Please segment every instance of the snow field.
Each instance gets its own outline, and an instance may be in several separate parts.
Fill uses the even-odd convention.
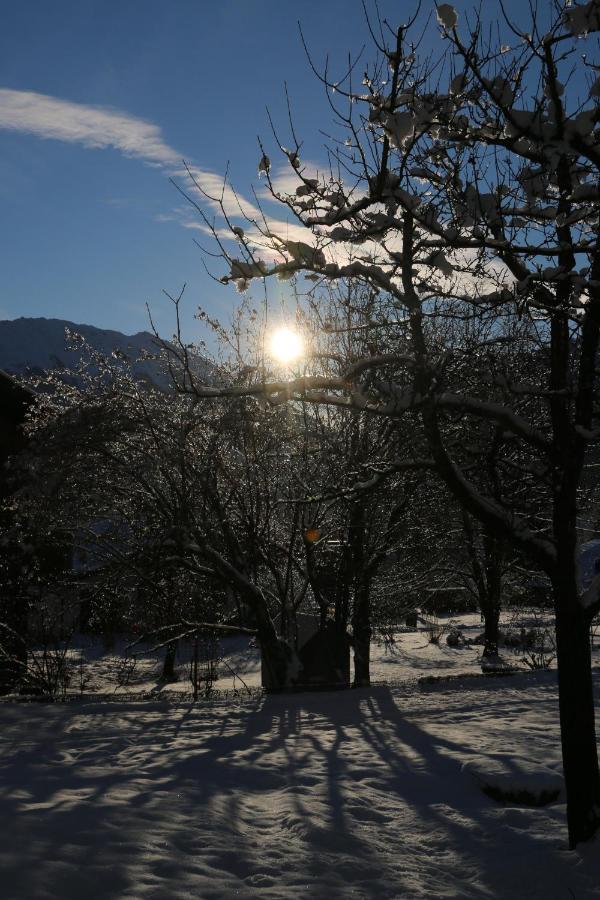
[[[543,898],[600,897],[600,861],[597,842],[577,852],[567,851],[564,803],[535,808],[498,803],[483,794],[464,763],[484,769],[490,756],[527,760],[528,772],[560,770],[555,673],[543,672],[500,679],[468,677],[426,685],[380,686],[365,690],[256,697],[237,702],[188,703],[163,700],[0,705],[0,811],[4,828],[0,851],[2,900],[91,900],[95,898],[194,898],[198,900],[320,898]]]
[[[394,644],[374,640],[371,646],[371,682],[392,683],[414,681],[422,677],[441,678],[466,674],[480,674],[482,645],[465,642],[455,648],[447,645],[446,634],[458,625],[467,641],[482,633],[482,625],[478,613],[435,619],[435,628],[444,630],[438,643],[430,643],[428,622],[421,618],[418,630],[396,631]],[[139,656],[133,666],[126,660],[128,639],[118,636],[113,649],[103,647],[99,638],[78,635],[72,641],[73,674],[68,694],[79,694],[82,674],[84,681],[84,695],[103,694],[131,696],[136,693],[190,694],[192,687],[189,676],[192,642],[181,642],[177,662],[178,682],[163,685],[159,683],[163,650]],[[260,654],[254,643],[244,636],[223,637],[219,643],[224,661],[219,666],[219,677],[213,687],[219,692],[244,691],[244,686],[259,690],[261,683]],[[508,663],[517,668],[523,667],[522,657],[502,648],[501,652]],[[514,612],[506,611],[504,628],[509,628]],[[129,665],[129,675],[122,684],[118,681]],[[539,627],[548,624],[543,616],[538,613]],[[82,655],[85,663],[81,673],[78,661]]]

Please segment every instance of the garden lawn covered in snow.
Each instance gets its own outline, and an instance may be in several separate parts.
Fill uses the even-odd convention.
[[[417,628],[391,628],[388,641],[379,637],[371,643],[371,682],[391,683],[453,677],[468,674],[481,674],[482,626],[479,614],[468,614],[438,617],[419,616]],[[165,648],[156,650],[151,642],[131,645],[131,637],[115,636],[113,646],[106,647],[98,636],[75,634],[69,642],[70,678],[66,691],[68,695],[135,696],[163,693],[174,696],[192,693],[191,666],[193,658],[193,641],[179,641],[176,662],[178,681],[163,683],[160,679]],[[223,636],[215,645],[217,678],[212,687],[218,694],[259,690],[261,685],[260,652],[255,641],[244,635]],[[501,624],[503,636],[511,636],[514,644],[523,633],[552,634],[552,616],[546,611],[527,611],[509,608],[503,612]],[[521,649],[502,645],[500,649],[503,662],[510,668],[525,670],[528,654]],[[459,631],[461,635],[459,645],[448,645],[448,636]],[[594,660],[600,662],[600,641],[594,637]],[[549,650],[548,663],[555,666],[555,652]]]
[[[514,759],[516,772],[535,779],[537,767],[556,781],[560,760],[555,672],[545,671],[500,678],[467,676],[447,682],[376,687],[351,691],[258,696],[193,704],[172,699],[95,701],[83,699],[59,704],[0,704],[0,811],[4,834],[0,846],[1,895],[3,900],[109,898],[194,898],[200,900],[239,898],[488,898],[600,898],[600,856],[598,842],[568,852],[564,798],[543,808],[498,802],[483,793],[474,773]]]

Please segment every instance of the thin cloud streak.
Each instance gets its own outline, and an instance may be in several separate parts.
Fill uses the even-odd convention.
[[[166,142],[158,126],[118,110],[76,103],[36,92],[0,89],[0,129],[33,135],[42,139],[52,139],[79,145],[89,149],[114,149],[126,156],[160,168],[183,183],[183,189],[193,196],[195,187],[185,181],[191,173],[200,189],[199,205],[216,213],[219,220],[223,210],[231,221],[244,222],[247,240],[257,248],[257,255],[269,262],[281,261],[280,247],[270,241],[270,234],[276,234],[284,241],[306,241],[312,244],[310,231],[297,222],[287,222],[270,216],[259,208],[258,203],[273,200],[265,184],[258,188],[254,204],[240,194],[220,175],[191,165],[188,172],[182,165],[182,156]],[[208,223],[193,218],[193,209],[178,208],[155,218],[162,221],[177,220],[183,227],[216,236],[223,241],[232,241],[232,235],[223,222]],[[272,174],[275,190],[293,193],[300,182],[295,173],[280,165]],[[353,250],[340,244],[329,244],[327,254],[331,261],[343,264],[351,261]],[[463,287],[470,282],[469,273],[461,273],[457,280]],[[317,175],[317,167],[310,162],[304,171],[312,177]],[[370,248],[375,255],[378,248],[373,244]],[[232,246],[232,258],[237,253]]]
[[[34,92],[0,88],[0,129],[79,145],[88,149],[114,149],[126,156],[160,168],[177,180],[183,191],[193,196],[194,186],[189,179],[190,172],[200,188],[199,205],[219,215],[223,210],[231,220],[258,223],[260,228],[276,232],[286,239],[306,240],[306,230],[296,223],[283,222],[264,215],[257,205],[240,194],[219,174],[190,165],[189,172],[182,166],[182,156],[165,141],[161,130],[157,125],[115,109],[78,103]],[[163,217],[163,222],[174,217],[186,228],[199,227],[201,231],[209,230],[200,223],[189,221],[193,212],[191,207],[187,214],[179,207]],[[265,244],[258,228],[250,228],[256,244]],[[260,199],[272,200],[262,189],[259,193]],[[219,228],[219,236],[231,238],[231,234]]]
[[[180,164],[181,156],[163,140],[160,128],[150,123],[117,110],[81,104],[29,91],[0,89],[0,129],[31,134],[44,139],[52,139],[79,144],[92,149],[114,148],[127,156],[138,158],[155,165],[173,167]]]
[[[199,201],[199,205],[209,207],[217,212],[221,212],[221,203],[227,215],[233,218],[243,218],[253,220],[258,220],[262,218],[262,214],[258,207],[237,192],[227,180],[221,175],[190,165],[188,170],[180,167],[173,175],[178,177],[180,185],[185,193]],[[198,196],[194,197],[194,190],[200,189]],[[191,174],[193,181],[189,178]]]

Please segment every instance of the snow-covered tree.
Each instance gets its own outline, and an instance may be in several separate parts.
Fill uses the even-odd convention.
[[[430,471],[431,460],[415,461],[416,430],[406,421],[390,427],[388,419],[375,417],[359,409],[304,403],[305,417],[313,422],[321,491],[331,499],[323,522],[321,548],[334,559],[333,547],[337,547],[335,620],[352,629],[354,656],[354,686],[369,684],[370,648],[373,620],[378,620],[379,583],[385,578],[388,588],[393,579],[390,568],[407,571],[398,560],[412,556],[407,537],[418,506],[416,497],[425,472]],[[339,291],[332,284],[327,293],[309,291],[305,298],[304,342],[309,346],[303,368],[309,374],[342,375],[349,361],[363,359],[371,353],[384,353],[387,345],[387,325],[380,317],[376,293],[359,282],[348,280]]]
[[[600,793],[592,692],[589,623],[600,607],[600,577],[582,591],[577,572],[578,494],[590,448],[598,439],[597,356],[600,327],[599,169],[600,165],[598,61],[586,56],[600,28],[600,2],[550,3],[533,10],[526,23],[500,21],[496,40],[476,11],[463,23],[450,3],[437,6],[439,54],[423,53],[412,37],[421,21],[391,29],[383,22],[370,28],[379,56],[357,86],[358,61],[347,69],[345,80],[321,76],[335,111],[338,130],[330,148],[331,169],[320,173],[301,160],[299,139],[283,151],[298,182],[294,192],[279,190],[276,174],[263,151],[260,167],[275,197],[296,217],[299,233],[281,233],[267,215],[240,224],[222,207],[236,244],[233,251],[208,217],[228,266],[221,280],[245,291],[252,279],[301,275],[314,281],[358,278],[377,294],[388,318],[389,352],[348,361],[340,374],[321,373],[282,382],[238,387],[239,393],[260,393],[273,403],[287,398],[357,409],[394,420],[418,413],[435,468],[464,510],[480,522],[494,540],[505,541],[534,560],[551,580],[555,599],[561,733],[571,847],[593,835],[600,822]],[[514,377],[491,367],[481,383],[489,343],[504,338],[515,320],[526,322],[534,363],[527,374]],[[440,323],[486,319],[489,336],[476,347],[440,338]],[[483,478],[468,459],[471,444],[472,459],[487,457],[490,478]],[[505,492],[509,472],[518,473],[520,488]]]
[[[282,408],[261,412],[254,400],[238,399],[201,403],[187,392],[166,392],[137,381],[124,360],[111,360],[83,345],[82,367],[74,379],[66,383],[59,374],[50,374],[39,384],[46,389],[30,426],[32,440],[27,465],[32,473],[20,499],[22,512],[69,536],[77,550],[78,566],[96,590],[97,619],[137,625],[146,634],[159,631],[167,651],[174,640],[201,627],[226,631],[237,609],[256,630],[261,645],[265,686],[279,690],[302,678],[295,650],[295,618],[300,607],[308,601],[311,583],[304,542],[304,495],[308,468],[303,423]],[[182,379],[189,378],[193,368],[178,371]],[[45,476],[50,469],[57,472],[51,480]]]

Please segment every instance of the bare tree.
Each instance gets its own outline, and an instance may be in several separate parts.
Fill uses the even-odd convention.
[[[171,676],[173,641],[199,627],[228,630],[235,599],[244,624],[255,628],[261,644],[265,687],[280,690],[302,680],[302,667],[296,655],[295,620],[298,610],[310,600],[311,579],[307,567],[303,527],[308,464],[314,457],[301,451],[306,444],[303,419],[283,408],[261,411],[254,400],[235,399],[200,404],[192,394],[165,392],[137,382],[124,361],[107,360],[92,348],[83,346],[84,360],[76,378],[69,383],[51,373],[43,384],[52,390],[43,396],[30,427],[32,443],[27,463],[33,474],[21,498],[22,510],[70,536],[82,565],[96,585],[102,618],[119,597],[113,613],[119,621],[134,621],[146,634],[160,630],[166,651],[165,674]],[[58,475],[49,481],[34,475],[55,467]]]
[[[321,545],[330,555],[329,567],[335,566],[335,622],[345,627],[351,627],[354,652],[354,686],[368,685],[370,680],[370,648],[377,583],[384,569],[406,549],[406,525],[417,506],[415,496],[428,462],[414,463],[415,434],[408,422],[394,425],[358,409],[304,403],[305,417],[311,421],[315,432],[321,490],[330,501],[323,522]],[[309,291],[305,297],[304,338],[308,346],[305,363],[305,373],[342,375],[349,362],[363,359],[370,354],[383,354],[387,348],[389,325],[381,316],[376,293],[369,287],[351,279],[337,287],[332,284],[327,291]]]
[[[577,575],[578,495],[589,449],[598,439],[596,371],[600,323],[600,250],[598,245],[599,161],[597,65],[580,56],[581,37],[600,30],[600,5],[593,0],[564,9],[556,2],[532,12],[525,27],[507,20],[498,25],[498,36],[473,12],[463,39],[454,7],[439,4],[440,57],[422,56],[411,36],[419,21],[391,30],[386,23],[368,22],[379,56],[357,86],[357,61],[339,81],[315,68],[329,95],[342,136],[332,139],[330,172],[314,173],[301,163],[299,139],[284,151],[299,184],[294,194],[279,192],[264,150],[261,165],[275,198],[287,205],[309,237],[280,235],[266,215],[240,225],[222,198],[216,197],[238,246],[234,251],[214,229],[229,270],[221,280],[244,290],[252,278],[303,276],[313,279],[359,279],[378,292],[389,315],[390,352],[349,361],[343,372],[238,388],[239,393],[260,393],[274,403],[294,399],[362,410],[394,420],[418,413],[436,469],[462,507],[483,525],[493,540],[505,541],[534,560],[552,581],[555,601],[561,731],[571,847],[593,835],[599,825],[600,793],[592,691],[589,622],[600,606],[600,577],[582,592]],[[525,320],[535,344],[536,362],[526,380],[489,373],[484,392],[471,376],[462,346],[439,340],[436,322],[485,317],[493,341],[516,319]],[[456,441],[458,416],[464,443],[473,440],[500,482],[509,469],[520,471],[521,488],[511,493],[495,490],[468,465]]]

